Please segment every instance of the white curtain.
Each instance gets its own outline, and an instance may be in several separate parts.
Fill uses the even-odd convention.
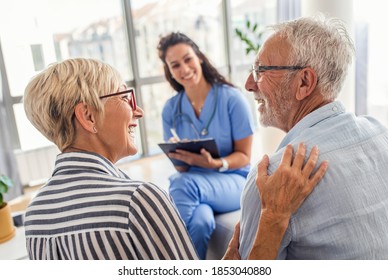
[[[301,16],[301,1],[299,0],[278,0],[278,22],[282,22],[292,20],[297,18]]]

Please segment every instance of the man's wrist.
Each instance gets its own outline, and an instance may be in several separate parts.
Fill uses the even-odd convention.
[[[260,223],[264,223],[268,225],[268,226],[281,228],[285,230],[288,227],[291,216],[291,214],[283,214],[275,213],[268,211],[264,211],[261,211],[260,219]]]

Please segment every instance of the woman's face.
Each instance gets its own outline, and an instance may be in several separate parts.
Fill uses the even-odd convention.
[[[135,129],[138,125],[137,120],[143,116],[143,111],[140,107],[136,106],[136,110],[133,109],[131,105],[131,98],[135,98],[129,93],[125,93],[108,97],[107,96],[104,107],[104,115],[97,126],[98,132],[97,134],[100,139],[102,151],[105,157],[107,157],[111,162],[115,163],[120,159],[127,156],[137,154],[137,147],[135,141]],[[125,85],[119,88],[117,92],[125,91],[126,89]]]
[[[199,84],[203,77],[201,65],[202,62],[194,51],[191,46],[183,43],[179,43],[179,44],[169,47],[166,52],[166,63],[174,79],[185,88],[194,87]]]

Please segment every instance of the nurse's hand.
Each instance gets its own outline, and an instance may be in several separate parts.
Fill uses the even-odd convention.
[[[201,149],[200,154],[198,154],[179,149],[178,149],[173,153],[169,153],[168,156],[175,159],[182,161],[191,166],[195,166],[212,169],[218,168],[218,164],[217,162],[206,149]]]
[[[168,143],[176,143],[180,141],[179,139],[175,137],[171,137],[170,139],[169,137]]]
[[[184,172],[185,172],[190,168],[187,166],[182,166],[176,165],[174,166],[177,171],[181,173]]]
[[[178,138],[173,136],[174,137],[169,138],[168,143],[175,143],[182,142],[186,142],[190,141],[190,140],[186,138],[181,140],[181,139]]]

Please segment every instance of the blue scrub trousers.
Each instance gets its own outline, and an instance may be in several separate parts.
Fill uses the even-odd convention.
[[[215,223],[214,214],[232,211],[240,208],[240,195],[246,180],[246,177],[233,173],[222,173],[203,169],[199,170],[195,170],[195,168],[191,168],[188,172],[176,173],[169,178],[170,182],[170,186],[169,191],[188,230],[198,254],[201,259],[206,259],[206,254],[209,240],[215,228]]]

